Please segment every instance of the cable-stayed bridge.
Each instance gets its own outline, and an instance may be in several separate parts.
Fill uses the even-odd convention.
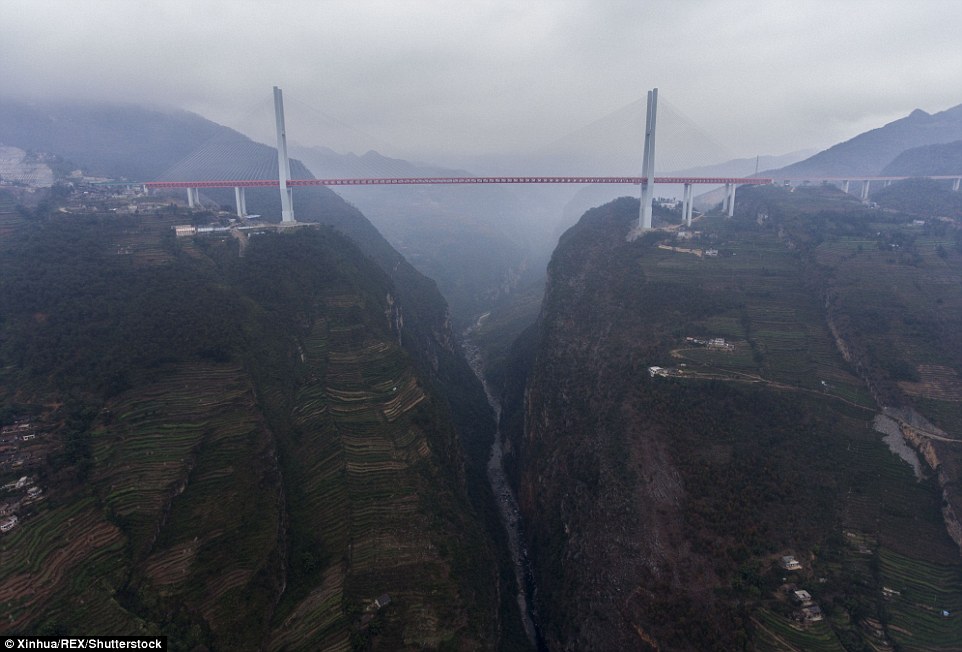
[[[265,162],[263,157],[249,155],[262,153],[264,146],[249,140],[224,138],[213,140],[163,175],[164,179],[145,183],[146,188],[182,188],[187,190],[189,206],[193,207],[199,203],[199,188],[234,188],[238,216],[246,216],[245,188],[276,187],[280,191],[282,206],[282,223],[294,223],[292,192],[295,187],[318,186],[351,186],[491,184],[622,184],[637,186],[642,190],[642,205],[639,217],[639,229],[651,229],[651,202],[654,184],[675,184],[684,186],[683,214],[690,224],[693,200],[693,186],[697,184],[726,185],[725,209],[733,211],[735,186],[745,184],[768,184],[772,179],[732,177],[674,177],[654,175],[654,165],[657,89],[649,92],[642,176],[612,175],[572,175],[422,176],[315,178],[306,167],[290,159],[287,152],[287,138],[281,89],[274,88],[274,98],[277,144],[277,161]],[[216,170],[216,176],[197,171]],[[260,159],[260,163],[253,166],[246,162]]]
[[[735,188],[739,185],[760,185],[782,181],[793,184],[831,182],[848,192],[851,183],[860,183],[860,197],[866,200],[872,183],[889,183],[906,177],[872,177],[781,179],[749,177],[705,176],[655,176],[655,143],[658,103],[657,88],[648,93],[641,175],[495,175],[477,176],[464,174],[412,176],[348,176],[316,179],[307,167],[288,156],[282,90],[274,88],[274,109],[277,141],[276,156],[268,155],[273,149],[240,136],[214,138],[164,174],[161,179],[145,183],[146,188],[186,188],[189,206],[199,205],[199,188],[234,188],[237,214],[242,217],[247,215],[245,189],[271,187],[279,188],[282,207],[282,224],[295,224],[292,195],[294,188],[313,186],[373,186],[523,184],[625,184],[639,187],[641,194],[639,220],[635,234],[651,228],[651,210],[654,188],[658,184],[680,185],[684,188],[682,204],[683,218],[691,225],[695,185],[725,186],[723,209],[731,216],[734,209]],[[567,139],[596,135],[591,125]],[[953,190],[959,190],[961,177],[932,177],[954,180]],[[709,139],[710,146],[719,147]]]

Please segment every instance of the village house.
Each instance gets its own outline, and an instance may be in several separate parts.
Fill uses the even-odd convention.
[[[792,594],[792,600],[800,605],[805,606],[812,604],[813,600],[811,595],[805,590],[795,590]]]
[[[707,345],[709,349],[722,350],[733,350],[735,346],[731,343],[729,343],[723,338],[712,338],[708,340]]]
[[[807,623],[816,622],[823,620],[823,613],[818,605],[813,604],[802,608],[800,613],[803,621]]]
[[[801,564],[797,561],[795,557],[790,555],[788,556],[784,556],[781,558],[780,565],[784,570],[791,571],[797,571],[802,569]]]

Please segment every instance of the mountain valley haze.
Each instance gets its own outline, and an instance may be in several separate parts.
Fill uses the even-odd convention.
[[[962,39],[962,5],[948,0],[787,0],[413,1],[0,0],[0,636],[4,647],[272,651],[523,651],[962,652]]]

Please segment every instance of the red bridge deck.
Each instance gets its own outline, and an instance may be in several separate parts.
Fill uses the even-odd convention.
[[[641,185],[647,182],[644,177],[612,176],[500,176],[496,177],[429,177],[298,179],[288,181],[288,187],[303,186],[392,185],[439,184],[531,184],[540,183],[563,184],[624,184]],[[146,182],[148,188],[218,188],[243,187],[277,187],[280,183],[275,179],[262,180],[166,181]],[[713,184],[764,185],[774,182],[769,178],[691,177],[655,177],[655,184]]]

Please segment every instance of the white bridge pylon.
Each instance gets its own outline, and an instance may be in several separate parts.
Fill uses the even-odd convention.
[[[652,226],[652,204],[655,181],[655,135],[657,111],[657,102],[658,88],[648,91],[647,98],[647,109],[642,171],[642,176],[645,181],[641,189],[641,202],[638,229],[643,230],[649,230]]]
[[[291,174],[290,160],[288,155],[282,93],[281,89],[275,86],[273,90],[275,113],[278,161],[278,184],[280,191],[282,211],[282,223],[287,224],[295,223],[292,204],[292,189],[289,185]]]

